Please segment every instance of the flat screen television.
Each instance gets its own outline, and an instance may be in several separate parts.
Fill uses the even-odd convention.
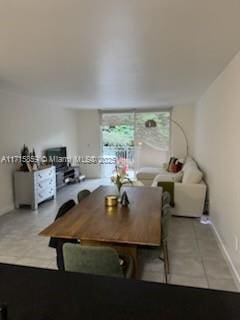
[[[53,164],[56,168],[56,170],[59,170],[65,167],[67,167],[68,163],[67,158],[67,148],[65,147],[56,147],[58,148],[54,148],[48,149],[46,151],[46,156],[48,160],[48,162]]]

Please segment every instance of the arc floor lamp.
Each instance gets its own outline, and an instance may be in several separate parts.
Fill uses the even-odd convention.
[[[168,120],[173,123],[179,128],[182,133],[183,134],[186,145],[186,158],[188,157],[189,153],[189,146],[187,136],[185,132],[185,131],[180,123],[175,120],[171,118]],[[152,119],[150,119],[145,122],[145,127],[148,128],[153,128],[157,127],[157,122],[154,120]]]
[[[188,157],[189,153],[189,146],[187,136],[181,124],[177,122],[177,121],[170,118],[170,121],[176,125],[181,131],[184,137],[186,145],[186,158]]]

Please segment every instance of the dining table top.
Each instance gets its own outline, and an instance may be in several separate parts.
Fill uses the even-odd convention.
[[[118,244],[154,246],[159,246],[161,237],[161,207],[162,189],[150,187],[137,187],[131,186],[122,188],[122,192],[126,191],[129,200],[129,204],[126,208],[119,203],[116,207],[107,207],[105,204],[105,197],[109,195],[118,195],[115,186],[100,186],[87,197],[69,211],[62,217],[58,219],[40,233],[41,236],[53,237],[69,239],[79,239],[80,241],[97,242],[102,242]]]

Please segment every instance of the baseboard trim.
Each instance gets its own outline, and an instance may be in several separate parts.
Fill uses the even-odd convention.
[[[1,216],[13,210],[14,210],[14,206],[12,205],[4,208],[0,208],[0,216]]]
[[[240,290],[240,275],[237,270],[227,250],[227,249],[224,244],[219,233],[216,228],[214,224],[211,221],[211,224],[215,233],[217,239],[219,243],[219,246],[225,258],[233,276],[235,283],[239,290]]]

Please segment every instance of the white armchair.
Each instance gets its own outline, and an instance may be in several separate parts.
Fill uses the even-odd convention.
[[[182,216],[199,217],[203,214],[206,192],[206,184],[203,182],[197,184],[177,183],[174,184],[174,198],[175,206],[173,210],[173,214],[175,215]]]
[[[205,184],[202,179],[203,174],[202,173],[197,166],[197,164],[190,158],[188,158],[185,163],[183,168],[182,175],[182,182],[178,182],[179,180],[178,174],[170,173],[163,169],[149,168],[143,168],[137,173],[137,177],[145,186],[152,185],[152,187],[157,187],[159,181],[166,182],[174,182],[174,200],[175,206],[173,209],[173,215],[192,217],[200,217],[203,213],[204,207],[207,188]]]

